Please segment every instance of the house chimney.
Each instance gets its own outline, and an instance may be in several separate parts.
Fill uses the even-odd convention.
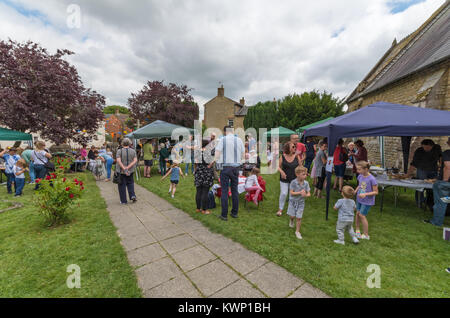
[[[223,97],[224,97],[224,88],[222,84],[221,87],[218,88],[218,96]]]
[[[240,104],[243,105],[245,105],[245,100],[243,96],[240,100]]]

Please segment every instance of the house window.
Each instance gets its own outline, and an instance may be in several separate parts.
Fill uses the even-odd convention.
[[[228,122],[228,126],[233,127],[234,127],[234,120],[233,119],[229,119]]]

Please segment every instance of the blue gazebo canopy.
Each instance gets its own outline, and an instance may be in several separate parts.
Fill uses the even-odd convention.
[[[340,138],[379,136],[441,136],[450,135],[450,111],[447,111],[425,108],[383,102],[379,102],[345,114],[306,130],[304,136],[319,136],[328,137],[328,141],[330,153],[332,153]]]
[[[322,136],[328,138],[328,143],[329,155],[333,155],[336,146],[340,138],[379,136],[397,136],[402,137],[402,147],[406,171],[409,158],[410,141],[412,136],[443,136],[450,135],[450,111],[448,111],[395,104],[383,102],[379,102],[348,113],[308,129],[304,132],[304,136]],[[326,217],[328,220],[328,212],[330,192],[331,173],[327,171],[327,182]]]

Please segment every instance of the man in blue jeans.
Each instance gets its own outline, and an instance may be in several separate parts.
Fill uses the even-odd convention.
[[[228,208],[228,190],[231,185],[232,203],[231,215],[234,219],[238,217],[239,199],[238,189],[239,167],[241,165],[245,152],[244,145],[241,139],[234,135],[234,131],[232,127],[228,126],[224,126],[224,132],[225,136],[220,139],[215,149],[215,157],[218,163],[222,164],[223,168],[220,174],[221,192],[221,199],[222,213],[220,217],[218,217],[227,222]],[[214,162],[209,165],[210,169],[214,163]]]
[[[450,196],[450,150],[447,150],[442,153],[442,163],[440,171],[439,178],[433,185],[433,195],[434,199],[433,214],[433,218],[430,220],[424,220],[424,222],[432,224],[436,226],[443,226],[447,205],[444,198]],[[450,147],[450,138],[449,136],[447,143]]]

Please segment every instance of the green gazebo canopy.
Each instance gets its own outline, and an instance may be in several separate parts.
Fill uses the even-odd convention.
[[[295,134],[296,134],[296,132],[287,128],[283,127],[279,126],[281,127],[274,128],[264,134],[264,136],[269,137],[271,137],[273,133],[273,135],[277,135],[280,137],[290,137],[290,135]]]
[[[30,134],[24,133],[22,132],[0,127],[0,140],[5,141],[32,141],[32,135]]]
[[[188,130],[192,134],[194,133],[194,129],[188,128],[181,126],[165,122],[166,121],[157,120],[143,127],[138,129],[131,133],[125,136],[136,139],[168,137],[171,137],[174,130],[178,128],[183,128]]]
[[[302,133],[306,130],[315,126],[326,122],[332,119],[334,119],[334,117],[328,117],[328,118],[315,122],[305,126],[301,127],[297,130],[297,133],[301,134]]]

